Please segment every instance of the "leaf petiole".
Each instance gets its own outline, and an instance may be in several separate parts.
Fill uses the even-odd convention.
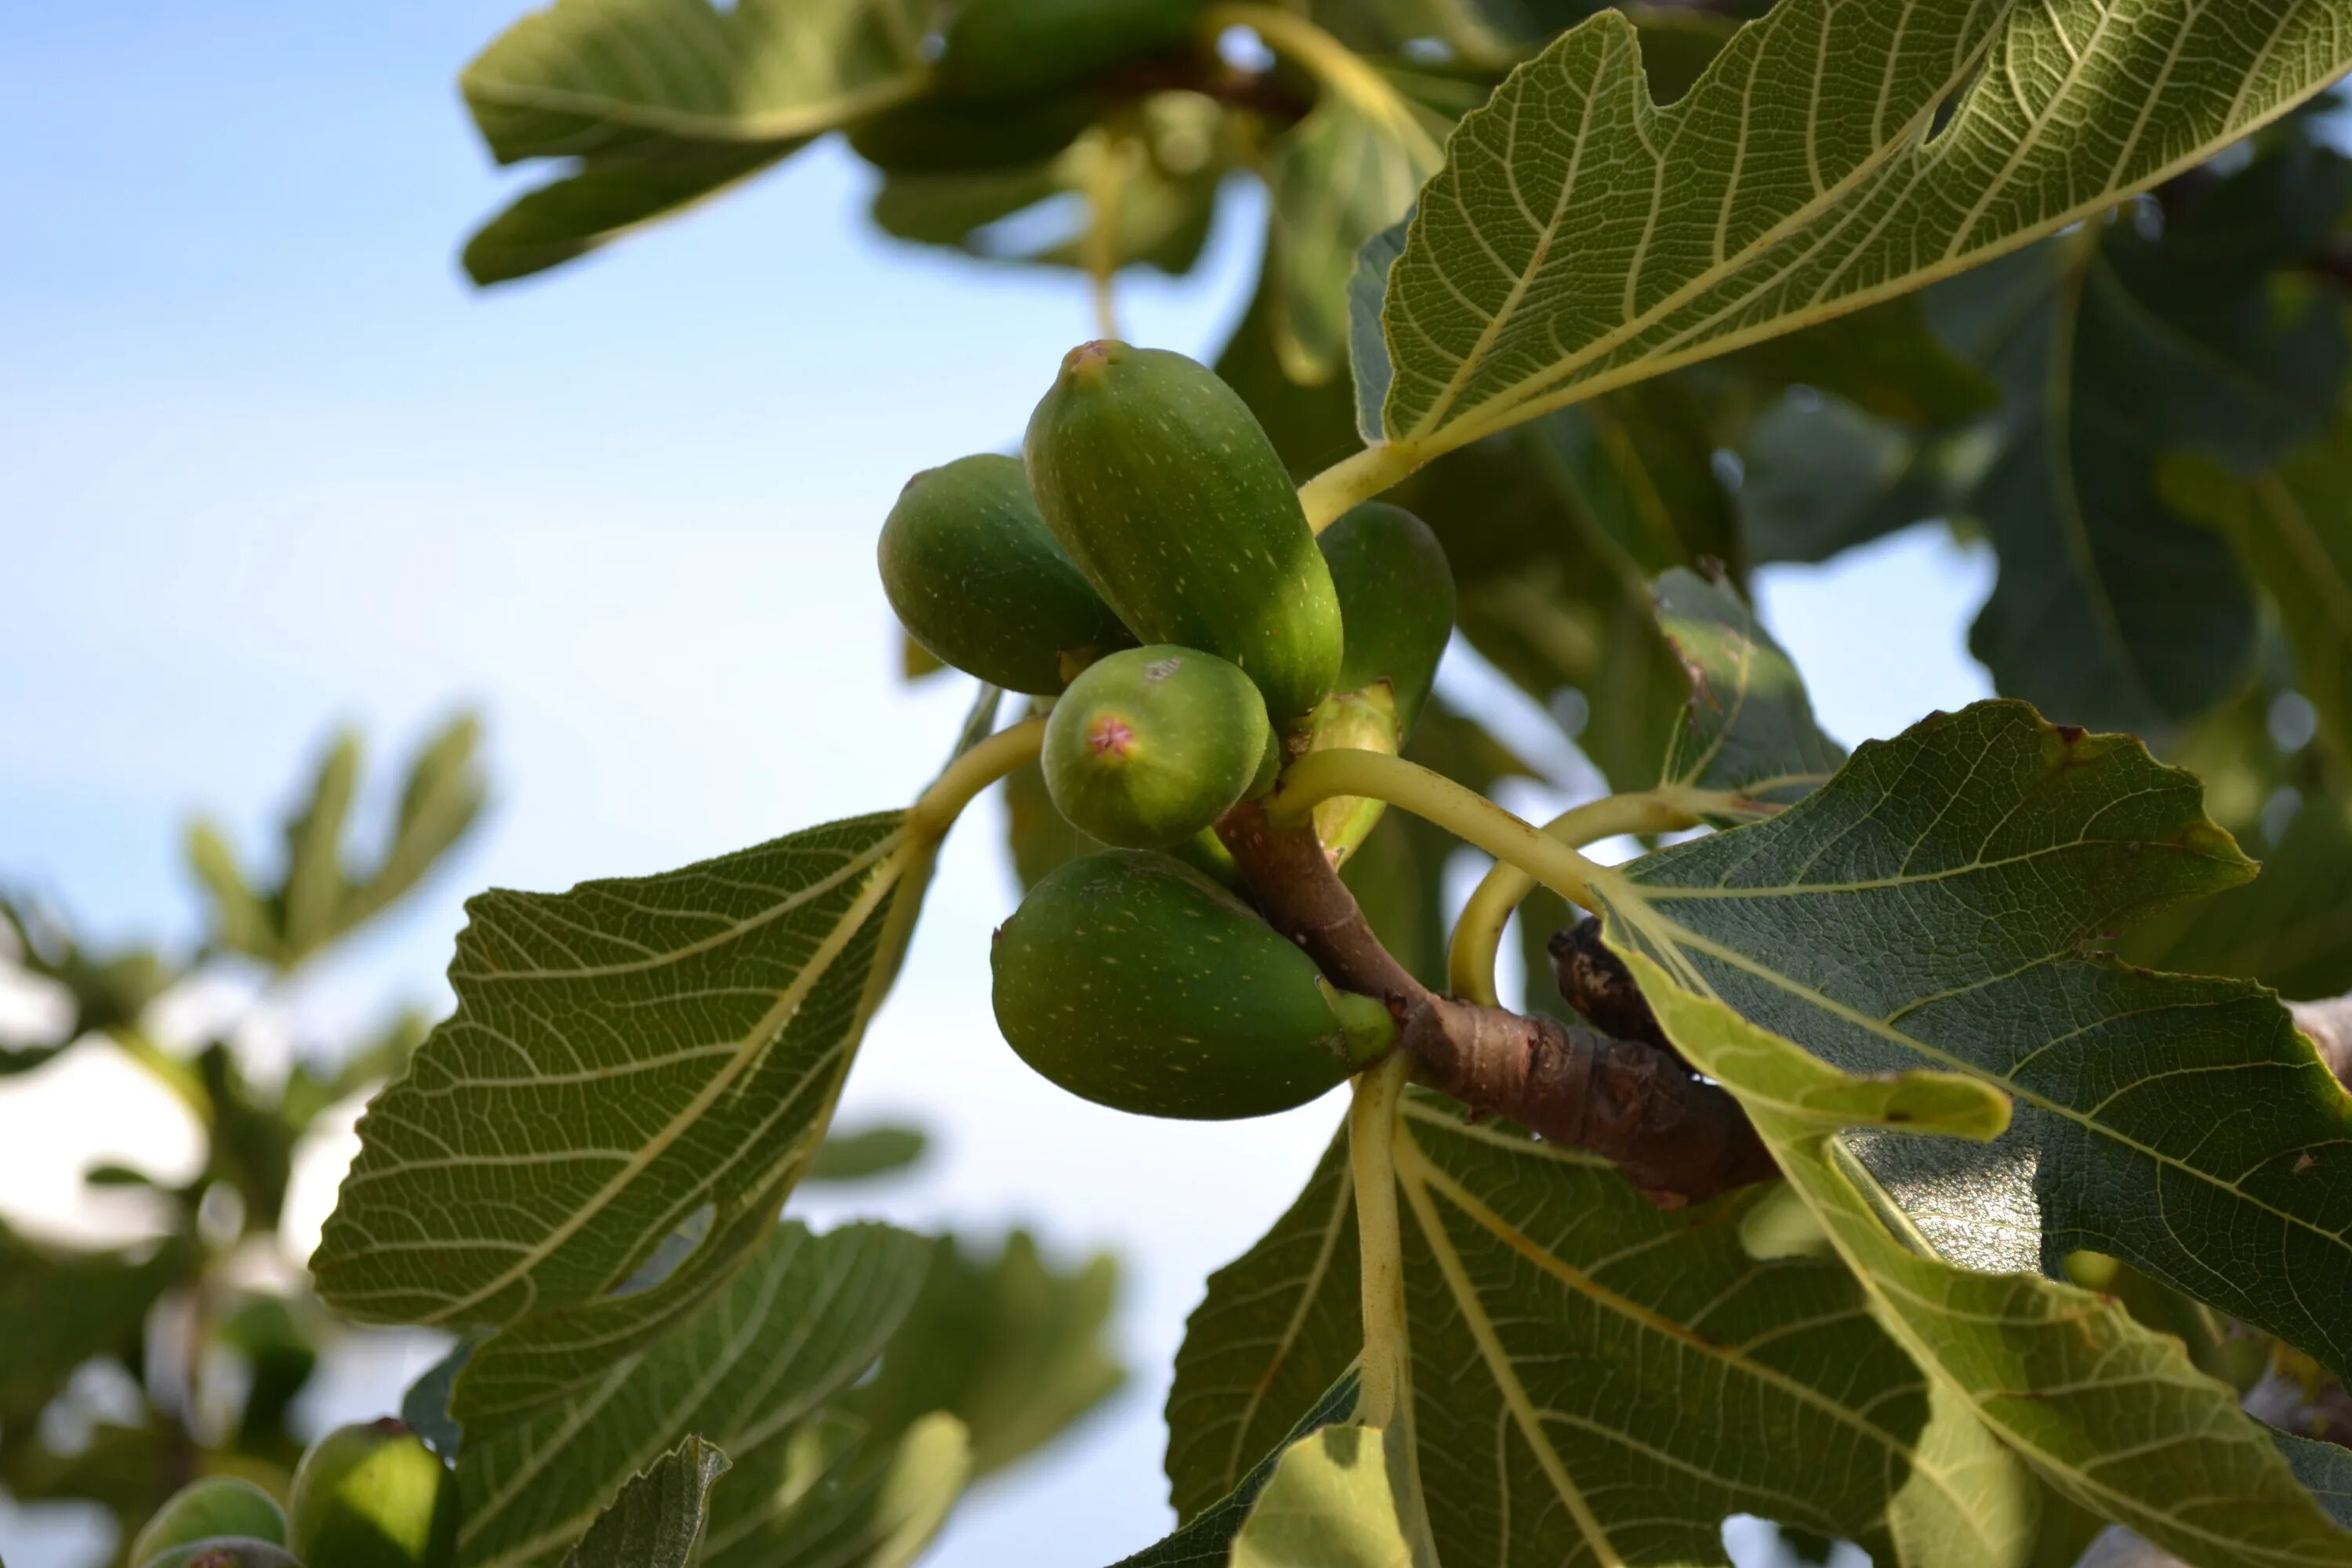
[[[906,826],[909,841],[937,846],[971,800],[991,784],[1036,758],[1041,750],[1045,720],[1037,716],[1003,729],[977,742],[949,764],[908,810]]]
[[[1448,988],[1454,995],[1486,1005],[1499,1005],[1495,986],[1495,964],[1503,932],[1513,912],[1536,887],[1538,879],[1516,865],[1498,859],[1471,895],[1454,929],[1448,952]],[[1696,792],[1676,786],[1609,796],[1573,807],[1544,826],[1546,835],[1574,849],[1614,836],[1675,831],[1696,826],[1705,808]]]
[[[1424,818],[1588,909],[1596,908],[1592,888],[1611,875],[1566,845],[1474,791],[1427,768],[1382,752],[1337,747],[1306,755],[1290,765],[1265,802],[1266,818],[1276,826],[1297,826],[1321,801],[1343,795],[1378,799]]]
[[[1361,1385],[1354,1418],[1360,1424],[1381,1426],[1393,1424],[1402,1405],[1402,1380],[1408,1366],[1394,1144],[1400,1100],[1412,1063],[1402,1051],[1356,1079],[1349,1120],[1349,1162],[1358,1216],[1364,1348],[1360,1363]]]
[[[1374,498],[1402,480],[1425,462],[1429,455],[1402,443],[1385,442],[1370,446],[1330,466],[1298,487],[1299,500],[1311,527],[1318,534],[1356,504]]]

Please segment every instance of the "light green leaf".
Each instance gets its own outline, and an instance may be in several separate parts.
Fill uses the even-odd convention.
[[[311,1267],[322,1296],[340,1311],[362,1321],[493,1325],[540,1314],[533,1366],[486,1350],[459,1387],[460,1417],[523,1406],[595,1373],[719,1282],[769,1225],[802,1170],[877,996],[889,957],[882,928],[903,870],[901,813],[841,821],[659,877],[588,883],[560,896],[493,891],[472,900],[451,973],[459,1005],[361,1120],[362,1147]],[[663,1240],[702,1213],[709,1238],[667,1280],[634,1295],[614,1297]]]
[[[1595,884],[1613,934],[1692,987],[1850,1072],[1934,1068],[1967,1075],[2014,1099],[2015,1122],[1988,1146],[1872,1134],[1856,1150],[1937,1249],[1973,1268],[2052,1269],[2078,1248],[2108,1253],[2340,1366],[2352,1361],[2352,1330],[2336,1307],[2352,1273],[2352,1186],[2328,1174],[2352,1160],[2348,1102],[2273,996],[2244,982],[2149,974],[2085,951],[2145,913],[2244,881],[2252,867],[2202,814],[2195,778],[2156,763],[2136,740],[2053,728],[2021,703],[1992,701],[1927,719],[1895,740],[1862,746],[1834,780],[1773,819],[1654,853]]]
[[[919,1127],[884,1124],[864,1128],[853,1132],[831,1132],[822,1143],[803,1180],[810,1182],[851,1183],[898,1173],[920,1162],[928,1148],[928,1135]]]
[[[2338,759],[2352,762],[2352,422],[2340,418],[2323,438],[2289,453],[2270,471],[2242,478],[2206,458],[2178,457],[2165,467],[2164,492],[2189,516],[2221,531],[2236,546],[2277,609],[2294,649],[2296,688],[2317,710],[2321,733]]]
[[[1802,679],[1787,654],[1756,621],[1751,611],[1730,585],[1677,567],[1658,578],[1655,592],[1659,624],[1689,677],[1689,698],[1667,753],[1662,782],[1667,785],[1737,795],[1738,802],[1726,817],[1764,816],[1792,803],[1828,779],[1844,761],[1844,750],[1818,728]]]
[[[795,1464],[814,1417],[873,1364],[920,1290],[936,1250],[928,1239],[875,1226],[851,1226],[819,1237],[792,1223],[772,1230],[764,1247],[726,1289],[660,1339],[608,1356],[594,1381],[488,1433],[469,1426],[457,1468],[464,1510],[460,1561],[470,1568],[556,1563],[628,1481],[689,1435],[699,1435],[729,1456],[735,1468],[715,1494],[709,1553],[755,1514],[761,1528],[793,1500],[777,1489]]]
[[[1451,448],[1538,413],[1906,291],[2023,245],[2198,162],[2320,89],[2352,65],[2352,6],[2344,0],[1786,0],[1733,38],[1688,96],[1661,110],[1644,86],[1634,28],[1610,12],[1578,26],[1518,70],[1457,131],[1388,281],[1385,337],[1393,375],[1383,403],[1382,432],[1419,457]]]
[[[698,1436],[691,1436],[627,1484],[563,1561],[564,1568],[695,1568],[706,1528],[710,1489],[730,1465],[725,1455]]]
[[[1234,1540],[1248,1518],[1253,1506],[1290,1446],[1319,1429],[1347,1419],[1354,1413],[1360,1391],[1360,1376],[1351,1366],[1305,1413],[1284,1438],[1236,1482],[1229,1493],[1193,1513],[1181,1528],[1147,1550],[1122,1560],[1113,1568],[1227,1568]]]
[[[307,798],[285,825],[285,862],[279,899],[280,950],[276,959],[280,968],[290,968],[341,930],[337,913],[348,881],[342,858],[342,838],[361,766],[361,744],[357,734],[346,730],[335,735],[320,759]]]
[[[971,1477],[967,1436],[961,1423],[945,1411],[924,1415],[898,1435],[838,1412],[827,1412],[795,1434],[761,1474],[764,1491],[724,1491],[718,1497],[702,1568],[900,1568],[917,1559],[939,1530]]]
[[[1307,117],[1275,142],[1267,173],[1271,206],[1267,276],[1273,297],[1276,346],[1291,381],[1319,385],[1345,363],[1350,327],[1349,285],[1364,244],[1404,217],[1421,184],[1439,166],[1444,122],[1391,92],[1385,101],[1363,102],[1328,89]]]
[[[751,0],[723,8],[706,0],[562,0],[523,17],[480,54],[459,79],[466,100],[492,154],[503,164],[538,157],[577,160],[569,177],[526,195],[468,244],[466,263],[478,283],[516,278],[558,264],[762,169],[824,132],[918,95],[929,79],[920,43],[937,23],[934,0]]]
[[[1003,1469],[1049,1442],[1100,1405],[1121,1384],[1124,1373],[1108,1342],[1119,1277],[1116,1259],[1097,1253],[1071,1271],[1055,1270],[1044,1260],[1032,1236],[1016,1229],[993,1258],[973,1256],[953,1240],[942,1243],[926,1283],[875,1375],[844,1401],[845,1408],[881,1431],[910,1426],[924,1412],[944,1409],[962,1424],[970,1469],[976,1479]]]
[[[1886,1206],[1839,1140],[1840,1127],[1871,1127],[1893,1136],[1981,1137],[2000,1125],[2000,1096],[1973,1075],[1916,1071],[1866,1078],[1851,1077],[1715,1000],[1691,994],[1664,967],[1630,948],[1625,954],[1669,1037],[1698,1068],[1733,1089],[1865,1292],[1876,1318],[1929,1374],[1940,1394],[1967,1410],[2065,1495],[2101,1516],[2119,1521],[2195,1564],[2235,1568],[2352,1563],[2352,1544],[2297,1483],[2263,1427],[2238,1409],[2234,1391],[2194,1370],[2179,1342],[2139,1326],[2119,1304],[2035,1275],[1969,1273],[1889,1233]]]
[[[1435,1568],[1434,1554],[1428,1550],[1407,1438],[1399,1431],[1352,1425],[1322,1426],[1286,1449],[1234,1542],[1229,1561],[1234,1568]]]

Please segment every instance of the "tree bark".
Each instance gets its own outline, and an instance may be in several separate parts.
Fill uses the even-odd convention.
[[[1414,1058],[1418,1080],[1454,1098],[1477,1113],[1504,1117],[1552,1142],[1591,1150],[1616,1162],[1644,1197],[1664,1208],[1683,1206],[1780,1173],[1744,1112],[1727,1090],[1692,1076],[1649,1018],[1650,1039],[1630,1038],[1440,996],[1420,983],[1381,942],[1308,827],[1276,828],[1255,802],[1229,812],[1217,826],[1268,921],[1304,949],[1335,986],[1381,1000],[1400,1024],[1400,1046]],[[1649,1012],[1620,963],[1619,1017]],[[1594,942],[1585,963],[1595,971],[1617,962]]]

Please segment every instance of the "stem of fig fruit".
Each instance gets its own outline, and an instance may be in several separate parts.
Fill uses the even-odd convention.
[[[1454,995],[1486,1005],[1498,1005],[1494,979],[1496,961],[1503,932],[1513,911],[1534,889],[1538,880],[1517,866],[1498,859],[1471,895],[1454,929],[1448,953],[1448,986]],[[1618,835],[1673,831],[1694,826],[1699,819],[1676,799],[1654,791],[1612,795],[1571,808],[1546,824],[1542,833],[1574,849]]]
[[[909,840],[935,845],[944,837],[964,808],[982,790],[1040,755],[1046,720],[1037,716],[994,732],[955,759],[909,808],[906,824]]]
[[[1421,765],[1383,753],[1362,750],[1335,749],[1309,753],[1291,764],[1265,802],[1267,819],[1278,827],[1304,823],[1316,805],[1333,796],[1352,795],[1376,798],[1419,816],[1525,873],[1587,909],[1597,908],[1591,889],[1609,874],[1571,848],[1474,791]]]

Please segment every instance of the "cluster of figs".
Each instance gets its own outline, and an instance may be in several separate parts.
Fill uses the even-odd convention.
[[[459,1521],[457,1486],[448,1466],[404,1423],[391,1418],[335,1428],[309,1447],[297,1466],[285,1508],[259,1486],[241,1478],[216,1475],[194,1481],[169,1498],[136,1535],[126,1560],[136,1568],[449,1568],[456,1562]]]
[[[1426,524],[1396,506],[1365,502],[1315,534],[1276,450],[1242,398],[1205,367],[1178,353],[1100,340],[1071,350],[1027,426],[1022,457],[970,456],[910,479],[883,528],[877,554],[887,595],[911,637],[946,664],[1051,703],[1040,756],[1047,794],[1068,823],[1106,847],[1061,865],[1034,886],[992,944],[993,1008],[1003,1036],[1033,1068],[1082,1098],[1133,1113],[1213,1121],[1266,1114],[1313,1100],[1390,1048],[1395,1026],[1381,1002],[1336,989],[1304,952],[1261,918],[1215,824],[1239,803],[1266,795],[1292,758],[1328,746],[1397,752],[1422,709],[1454,622],[1454,593],[1444,553]],[[1379,803],[1337,799],[1316,808],[1314,826],[1328,860],[1340,864],[1373,825]]]

